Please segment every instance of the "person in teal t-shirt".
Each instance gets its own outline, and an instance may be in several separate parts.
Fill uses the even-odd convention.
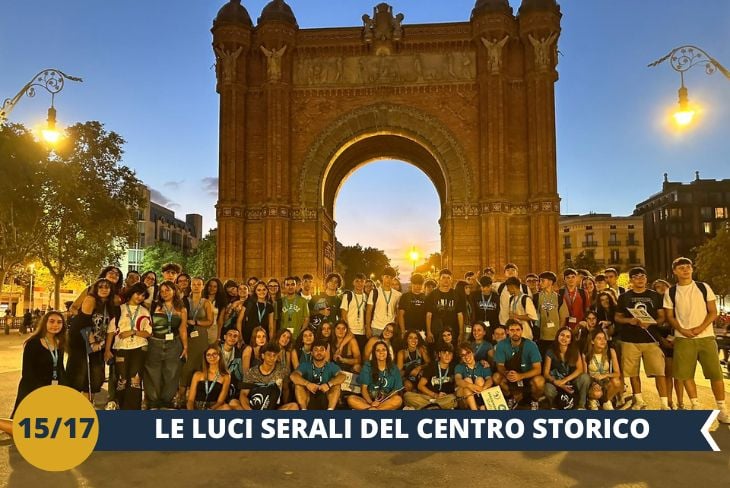
[[[361,396],[353,395],[348,397],[348,405],[355,410],[395,410],[400,408],[403,400],[399,394],[403,387],[400,371],[390,355],[388,345],[383,341],[377,341],[373,349],[373,358],[364,365],[359,377],[359,382],[361,386]]]
[[[344,374],[336,364],[331,362],[326,359],[327,344],[323,342],[316,342],[312,347],[312,362],[301,362],[296,370],[291,374],[290,378],[295,387],[295,396],[301,410],[312,409],[321,410],[325,409],[334,410],[339,400],[341,391],[340,386],[346,378]]]

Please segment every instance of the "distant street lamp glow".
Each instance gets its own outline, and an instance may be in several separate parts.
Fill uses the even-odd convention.
[[[695,46],[686,45],[675,48],[666,55],[647,66],[653,67],[658,65],[669,59],[671,67],[680,74],[681,85],[678,91],[679,104],[679,108],[673,115],[674,119],[678,126],[683,127],[690,125],[694,119],[696,111],[689,105],[688,91],[684,83],[684,72],[699,64],[703,65],[708,76],[718,70],[725,75],[726,78],[730,80],[730,71],[703,50]]]
[[[59,139],[61,135],[56,126],[56,111],[54,107],[50,107],[48,111],[48,115],[47,124],[46,128],[41,130],[44,140],[51,144],[55,144]]]
[[[413,273],[415,273],[416,269],[416,264],[420,256],[419,252],[416,250],[415,246],[413,246],[409,254],[410,259],[413,265]]]

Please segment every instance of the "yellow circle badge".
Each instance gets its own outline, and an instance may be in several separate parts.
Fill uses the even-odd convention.
[[[32,392],[20,403],[13,420],[13,437],[18,450],[25,460],[37,468],[49,471],[62,471],[74,468],[86,460],[94,449],[98,438],[98,418],[94,407],[82,393],[65,386],[46,386]]]

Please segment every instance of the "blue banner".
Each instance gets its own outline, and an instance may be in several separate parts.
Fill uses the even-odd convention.
[[[342,411],[100,411],[97,450],[106,451],[710,451],[719,449],[708,430],[718,411],[536,411],[482,412],[429,410],[424,411],[366,412]]]

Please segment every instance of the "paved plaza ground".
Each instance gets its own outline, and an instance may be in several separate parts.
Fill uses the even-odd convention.
[[[667,487],[690,483],[694,486],[711,487],[727,486],[730,481],[730,428],[714,424],[713,435],[723,453],[659,452],[590,453],[572,452],[419,452],[253,453],[227,453],[205,452],[183,453],[147,452],[96,452],[77,469],[63,473],[46,473],[27,464],[14,447],[11,439],[0,433],[0,488],[41,487],[65,488],[69,487],[142,488],[150,486],[183,487],[237,486],[256,487],[296,486],[349,487],[384,485],[389,486],[507,486],[532,487],[574,486]],[[9,414],[14,401],[20,373],[23,338],[14,333],[9,336],[0,335],[0,416]],[[709,408],[714,405],[707,383],[702,379],[698,382],[701,401]],[[655,409],[659,403],[652,384],[644,377],[646,400]],[[730,381],[726,381],[726,391],[730,392]]]

